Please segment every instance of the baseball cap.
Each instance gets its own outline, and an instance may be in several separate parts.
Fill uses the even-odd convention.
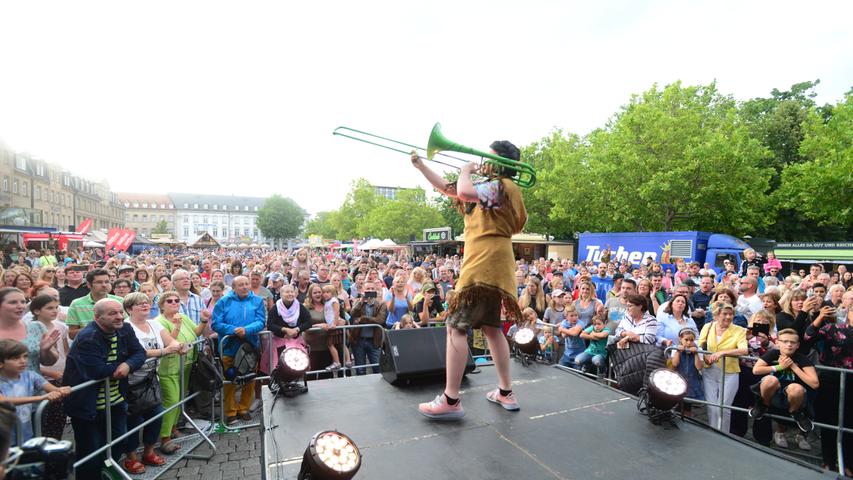
[[[284,276],[280,273],[279,272],[275,272],[270,275],[269,280],[272,282],[277,282],[283,280]]]
[[[431,282],[427,282],[423,284],[422,291],[425,292],[431,291],[435,291],[436,289],[435,285]]]
[[[564,295],[565,293],[567,293],[560,289],[556,289],[552,291],[552,297],[558,297]]]
[[[118,268],[118,272],[126,271],[131,270],[135,270],[135,268],[133,266],[129,265],[123,265]]]

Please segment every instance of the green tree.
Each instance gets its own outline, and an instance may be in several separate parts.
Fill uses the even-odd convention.
[[[276,194],[265,200],[264,205],[258,210],[257,221],[257,226],[265,237],[269,238],[282,240],[295,237],[299,234],[304,223],[307,212],[294,201]]]
[[[336,211],[327,211],[323,212],[318,212],[315,217],[309,220],[306,224],[303,232],[308,235],[316,234],[328,239],[339,239],[338,233],[334,226],[335,216],[339,213]]]
[[[164,220],[160,220],[151,231],[152,234],[165,234],[169,233],[168,226],[167,222]]]
[[[437,208],[443,220],[443,226],[447,226],[451,227],[452,233],[455,236],[461,235],[464,230],[464,221],[461,213],[456,206],[455,200],[444,195],[440,195],[435,202]],[[458,178],[458,172],[444,172],[444,178],[451,183],[455,183]]]
[[[563,215],[551,215],[555,208],[555,201],[559,196],[570,194],[571,183],[566,181],[567,175],[554,173],[558,163],[563,162],[563,168],[572,163],[570,158],[583,149],[582,138],[573,134],[565,134],[560,130],[555,130],[548,136],[522,149],[521,159],[531,164],[537,172],[537,184],[530,188],[521,189],[528,215],[525,231],[553,236],[559,239],[570,239],[577,229],[575,224],[571,222]]]
[[[389,238],[399,243],[410,241],[412,237],[419,238],[423,229],[444,226],[444,220],[438,208],[427,201],[424,189],[419,188],[399,191],[396,199],[383,202],[368,213],[357,229],[358,237],[366,237]]]
[[[833,107],[831,116],[827,121],[816,109],[812,109],[803,125],[804,137],[800,145],[800,153],[807,161],[789,166],[783,171],[780,195],[786,207],[798,211],[806,218],[822,226],[833,225],[849,231],[853,222],[853,94],[848,94],[844,100]]]
[[[352,186],[340,208],[331,216],[330,221],[338,239],[349,239],[359,237],[358,229],[370,212],[387,202],[386,198],[376,193],[375,189],[365,178],[360,178],[352,182]]]
[[[687,229],[701,229],[738,234],[748,233],[767,224],[773,216],[765,195],[772,170],[761,165],[769,152],[749,135],[749,130],[738,120],[735,100],[719,93],[715,85],[683,87],[679,82],[660,89],[656,86],[640,95],[636,95],[610,120],[605,128],[595,131],[558,156],[553,169],[543,174],[543,194],[553,200],[552,219],[565,222],[578,231],[649,231]]]

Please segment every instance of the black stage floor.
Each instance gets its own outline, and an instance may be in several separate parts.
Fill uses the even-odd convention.
[[[274,402],[269,391],[264,388],[264,462],[267,480],[296,478],[305,449],[312,436],[320,430],[336,429],[352,437],[364,455],[357,479],[521,479],[525,480],[606,478],[611,479],[740,479],[801,479],[823,476],[819,472],[689,422],[678,422],[678,430],[653,425],[637,412],[635,399],[573,373],[542,365],[525,367],[513,362],[514,388],[522,408],[520,412],[508,412],[485,399],[485,393],[496,385],[495,367],[482,367],[482,373],[469,375],[463,386],[464,420],[453,423],[431,422],[416,411],[417,403],[430,400],[443,389],[441,383],[394,388],[378,375],[311,382],[309,393],[293,398],[279,398]]]

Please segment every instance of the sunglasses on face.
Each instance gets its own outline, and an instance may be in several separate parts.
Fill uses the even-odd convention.
[[[180,299],[176,298],[170,298],[164,300],[164,303],[169,304],[178,304],[180,303]]]

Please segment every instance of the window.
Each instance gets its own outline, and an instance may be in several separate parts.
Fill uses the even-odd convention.
[[[205,216],[203,217],[202,218],[202,223],[206,225],[208,222],[208,218],[209,217]]]
[[[247,205],[248,206],[244,206],[244,211],[249,211],[249,206]]]
[[[157,204],[155,203],[151,203],[151,207],[152,209],[156,209],[157,208]]]
[[[26,160],[24,157],[20,156],[16,156],[15,161],[15,167],[21,170],[26,170]]]
[[[130,206],[131,205],[127,202],[125,202],[124,205],[125,208],[129,208]]]
[[[147,214],[143,214],[142,217],[142,222],[147,222],[148,220],[148,216]]]
[[[196,203],[193,204],[193,209],[198,209],[198,204]]]
[[[22,185],[22,195],[26,197],[29,196],[29,186],[28,182],[23,182]]]
[[[208,204],[203,204],[203,209],[207,210],[208,208]]]
[[[133,220],[134,222],[138,221],[138,214],[133,214]]]
[[[187,216],[183,216],[183,223],[185,223],[185,224],[189,222],[189,217]]]
[[[239,228],[236,228],[235,226],[234,231],[234,237],[239,237]]]
[[[142,208],[148,208],[148,203],[142,203]]]
[[[189,226],[184,226],[183,231],[183,235],[184,237],[188,237],[189,235]]]
[[[256,206],[254,206],[254,211],[256,212],[258,211],[258,207]]]
[[[218,205],[216,204],[213,205],[213,210],[218,210]]]
[[[3,192],[8,192],[9,190],[9,179],[8,177],[4,177],[2,183],[2,188]]]
[[[44,176],[44,168],[43,164],[40,164],[40,163],[36,165],[36,174],[40,176]]]
[[[187,209],[189,208],[189,204],[188,203],[184,203],[184,208]]]
[[[160,221],[164,221],[165,217],[164,219],[164,215],[160,215],[159,218]]]
[[[13,194],[18,194],[18,189],[19,191],[18,185],[18,181],[16,178],[13,182]]]
[[[35,200],[39,200],[41,196],[41,187],[36,185],[34,195]]]
[[[244,228],[244,234],[245,236],[249,236],[249,228]]]
[[[225,210],[227,210],[227,205],[224,205],[223,203],[222,208],[223,212]]]
[[[214,237],[218,237],[218,228],[214,225],[212,228],[212,234]]]

